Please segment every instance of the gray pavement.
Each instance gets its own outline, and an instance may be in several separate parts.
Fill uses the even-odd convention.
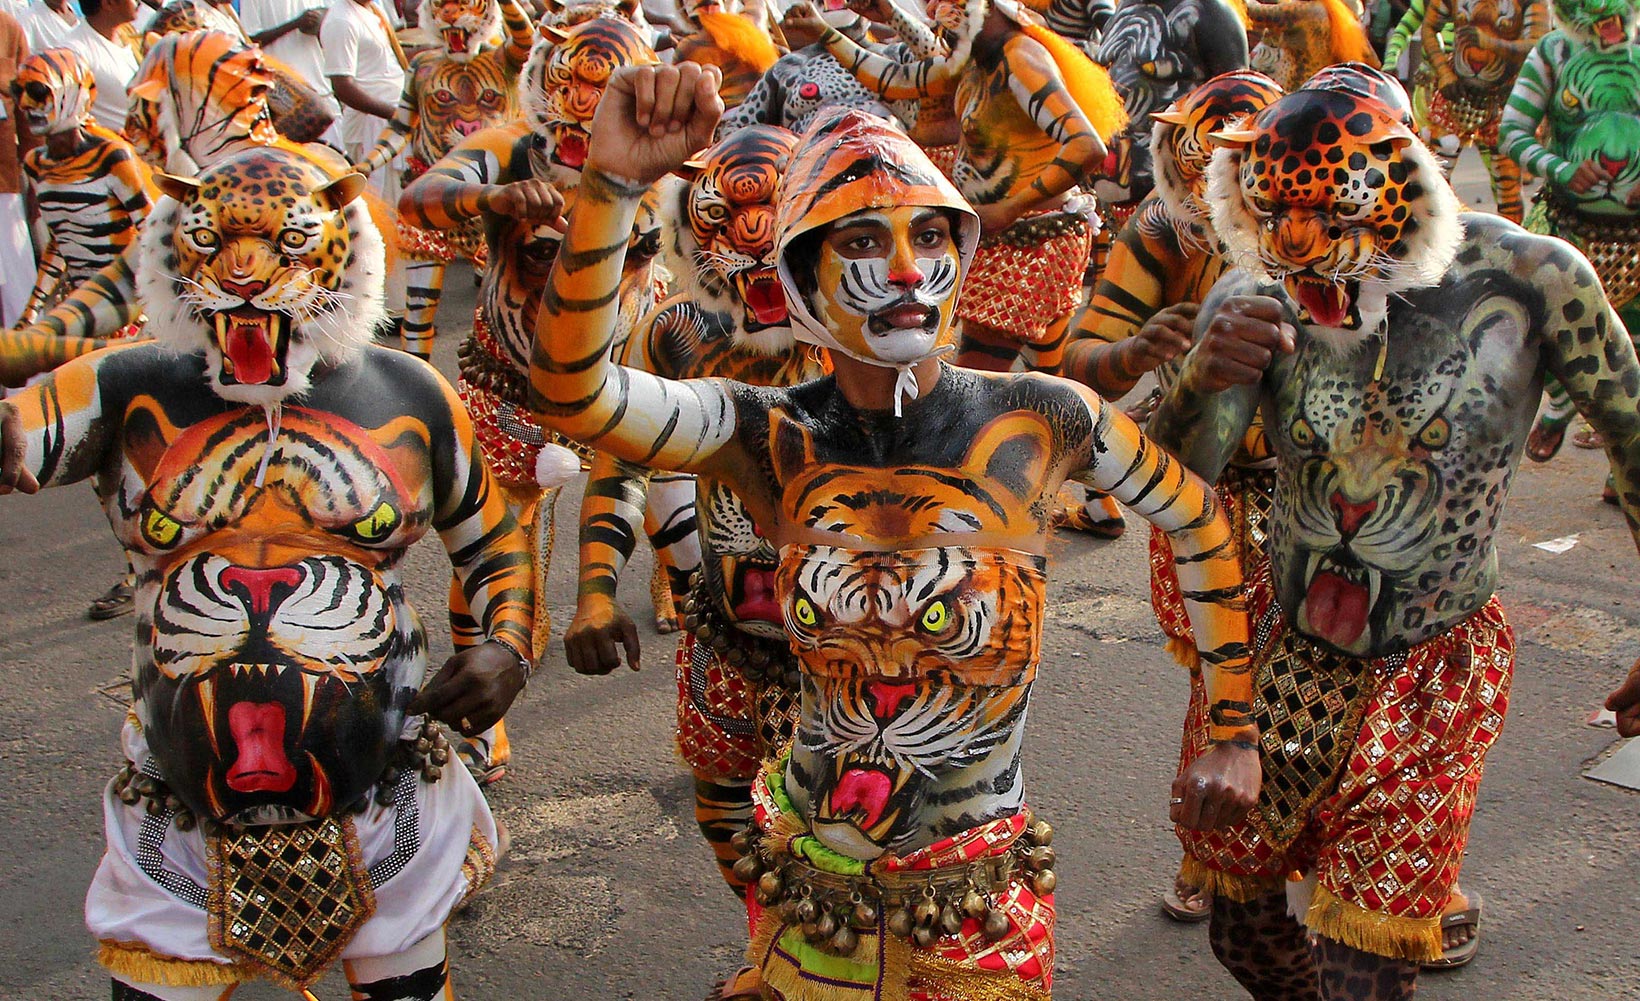
[[[1635,881],[1640,868],[1636,794],[1579,777],[1614,747],[1614,732],[1585,727],[1584,718],[1640,654],[1635,545],[1618,512],[1598,502],[1603,458],[1569,447],[1552,465],[1523,467],[1502,529],[1503,597],[1522,639],[1509,719],[1484,781],[1463,882],[1486,899],[1482,954],[1468,970],[1424,977],[1420,997],[1435,999],[1612,999],[1640,997]],[[644,626],[643,671],[589,679],[569,673],[555,634],[551,657],[512,715],[517,761],[492,800],[514,834],[513,850],[495,884],[451,925],[459,996],[494,999],[695,999],[738,963],[745,921],[719,880],[692,821],[689,783],[672,750],[673,641]],[[1208,954],[1204,929],[1168,923],[1155,904],[1178,859],[1165,807],[1187,692],[1185,675],[1164,652],[1147,604],[1144,527],[1130,515],[1128,536],[1111,544],[1070,537],[1055,541],[1043,667],[1034,702],[1027,756],[1032,805],[1059,832],[1058,998],[1162,1000],[1242,996]],[[9,683],[0,748],[6,790],[0,797],[0,998],[88,999],[108,997],[79,910],[102,847],[97,795],[116,768],[132,619],[88,623],[83,608],[120,570],[118,552],[87,485],[0,500],[0,655]],[[434,634],[435,659],[450,651],[441,613],[447,570],[436,542],[423,542],[407,560],[408,587]],[[572,612],[576,483],[558,501],[561,543],[547,599],[559,634]],[[437,357],[447,373],[473,297],[466,272],[452,271]],[[622,592],[639,624],[648,624],[649,555],[640,551]],[[1459,175],[1471,204],[1486,205],[1470,153]],[[1559,556],[1531,544],[1576,533],[1578,545]],[[236,1001],[289,997],[264,985],[238,991]],[[327,1001],[348,996],[335,975],[316,990]]]

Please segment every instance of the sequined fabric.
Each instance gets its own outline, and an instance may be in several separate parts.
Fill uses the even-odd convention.
[[[1242,563],[1244,576],[1252,578],[1268,571],[1268,521],[1273,503],[1274,470],[1226,467],[1215,487],[1217,497],[1230,522],[1233,542]],[[1175,571],[1172,550],[1165,533],[1152,526],[1149,547],[1152,606],[1159,625],[1168,637],[1194,647],[1194,636],[1184,607],[1180,585]]]
[[[676,673],[678,687],[676,736],[679,754],[696,775],[718,782],[749,782],[757,773],[762,762],[792,738],[796,712],[796,695],[776,685],[757,685],[689,633],[685,633],[677,650]]]
[[[1498,128],[1507,92],[1472,96],[1462,95],[1454,99],[1436,90],[1430,100],[1430,119],[1436,135],[1454,135],[1464,144],[1472,143],[1490,148],[1498,145]]]
[[[1589,259],[1601,281],[1608,299],[1614,310],[1621,310],[1640,297],[1640,215],[1618,219],[1594,218],[1566,205],[1546,188],[1539,197],[1525,226],[1528,230],[1550,234],[1569,242]]]
[[[1042,343],[1052,322],[1076,309],[1081,300],[1082,279],[1092,250],[1093,232],[1084,219],[1077,225],[1066,225],[1060,234],[1026,246],[1003,239],[981,242],[966,277],[956,311],[959,319],[999,330],[1028,343]],[[1031,226],[1034,217],[1027,216],[1014,226]]]

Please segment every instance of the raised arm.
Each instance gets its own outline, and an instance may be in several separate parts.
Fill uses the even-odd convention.
[[[819,41],[843,67],[865,87],[887,100],[905,100],[944,96],[955,91],[956,78],[947,60],[937,55],[911,62],[899,62],[860,45],[824,21],[810,3],[801,2],[788,13],[788,18],[800,18],[818,35]]]
[[[506,38],[501,51],[508,68],[515,74],[523,67],[527,60],[535,39],[535,32],[529,16],[515,0],[501,0],[500,9]]]
[[[618,317],[618,294],[624,258],[640,199],[649,185],[708,144],[722,112],[716,69],[685,62],[674,66],[622,68],[612,79],[595,115],[586,165],[561,249],[550,274],[539,314],[531,370],[532,408],[545,424],[589,446],[641,465],[687,472],[709,472],[744,483],[747,468],[716,468],[714,460],[733,440],[735,429],[734,390],[723,380],[674,381],[619,365],[608,357]]]
[[[419,118],[417,84],[418,77],[416,61],[415,60],[406,76],[403,90],[398,104],[392,117],[383,128],[374,146],[362,162],[355,165],[359,172],[369,177],[377,170],[386,166],[405,148]]]
[[[1392,31],[1387,42],[1383,62],[1386,69],[1392,72],[1401,59],[1415,31],[1420,31],[1425,13],[1426,0],[1413,0]]]
[[[1042,44],[1022,34],[1009,38],[1002,48],[1008,67],[1008,86],[1013,97],[1043,132],[1060,146],[1053,161],[1039,173],[1027,191],[1010,194],[1009,201],[1024,197],[1029,203],[1040,204],[1056,198],[1086,180],[1095,167],[1106,155],[1106,147],[1081,109],[1072,98],[1052,57]],[[1022,211],[1034,206],[1024,205]]]
[[[1420,29],[1423,56],[1435,74],[1437,89],[1444,89],[1456,82],[1457,78],[1452,66],[1450,57],[1442,45],[1442,31],[1452,19],[1448,0],[1426,0],[1427,5]]]

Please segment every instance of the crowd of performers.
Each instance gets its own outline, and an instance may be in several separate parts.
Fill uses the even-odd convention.
[[[116,999],[205,1001],[262,978],[304,995],[340,959],[356,998],[450,998],[445,922],[491,875],[507,840],[480,787],[503,777],[512,751],[501,721],[553,639],[541,591],[553,550],[557,493],[585,467],[575,614],[562,633],[570,667],[594,676],[639,663],[639,631],[615,595],[641,535],[653,544],[655,626],[677,634],[677,748],[694,775],[698,826],[749,920],[746,965],[712,990],[714,1001],[972,1001],[1052,996],[1056,878],[1052,826],[1028,808],[1019,759],[1041,646],[1052,531],[1120,535],[1123,508],[1150,523],[1151,602],[1192,689],[1170,805],[1184,855],[1177,879],[1158,873],[1170,915],[1208,922],[1213,955],[1255,999],[1409,999],[1421,968],[1462,965],[1478,946],[1479,900],[1457,886],[1484,761],[1505,720],[1516,642],[1499,605],[1495,533],[1519,458],[1552,459],[1577,412],[1612,462],[1605,497],[1640,527],[1640,202],[1640,8],[1628,0],[1425,0],[1364,10],[1345,0],[933,0],[924,12],[883,0],[768,6],[703,0],[660,15],[629,1],[424,0],[397,111],[374,142],[323,143],[331,118],[294,71],[263,55],[223,5],[179,0],[142,42],[123,133],[97,123],[93,68],[69,48],[47,48],[16,65],[8,109],[39,142],[21,163],[48,240],[18,325],[0,335],[0,494],[91,480],[128,561],[135,628],[131,705],[102,804],[107,842],[85,909]],[[435,666],[397,568],[430,529],[449,552],[452,658]],[[446,269],[469,261],[481,286],[454,387],[427,364]],[[1466,144],[1486,157],[1498,213],[1461,206],[1447,175]],[[1607,700],[1625,736],[1640,733],[1640,664]],[[1158,391],[1130,413],[1113,404],[1148,376]],[[1542,182],[1528,212],[1521,178]]]

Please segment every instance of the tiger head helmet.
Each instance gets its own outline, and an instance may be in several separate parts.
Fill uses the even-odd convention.
[[[1213,224],[1238,266],[1280,283],[1304,322],[1325,342],[1344,347],[1357,344],[1385,318],[1391,293],[1437,284],[1454,260],[1461,237],[1458,201],[1434,157],[1395,110],[1352,89],[1302,90],[1281,98],[1247,122],[1212,134],[1216,150],[1207,177]]]
[[[70,49],[53,47],[23,60],[11,85],[18,113],[36,136],[44,136],[62,132],[91,122],[90,109],[95,100],[96,90],[94,77],[83,59]]]
[[[1280,86],[1264,74],[1249,70],[1237,70],[1218,75],[1185,94],[1165,110],[1153,113],[1152,148],[1154,159],[1156,188],[1172,219],[1180,223],[1211,229],[1206,199],[1206,172],[1214,149],[1208,136],[1261,110],[1282,96]]]
[[[1637,36],[1640,32],[1640,4],[1632,0],[1554,0],[1553,7],[1556,25],[1561,32],[1574,40],[1597,51],[1610,51],[1637,44]]]
[[[314,366],[344,362],[364,349],[384,314],[385,245],[360,196],[366,180],[357,173],[334,175],[297,151],[273,147],[234,152],[196,178],[156,175],[163,196],[151,211],[140,237],[137,286],[158,339],[181,353],[204,352],[210,388],[225,400],[270,407],[306,392]]]
[[[561,29],[565,29],[596,17],[605,16],[625,18],[647,33],[650,27],[639,0],[546,0],[542,23]]]
[[[274,80],[259,48],[216,30],[167,35],[152,44],[128,87],[129,108],[125,134],[141,157],[155,168],[191,175],[239,143],[272,144],[278,141],[267,100]]]
[[[752,125],[731,133],[679,170],[689,183],[675,186],[666,200],[673,245],[669,248],[669,269],[703,309],[731,314],[736,320],[735,343],[765,355],[787,352],[793,344],[786,298],[775,268],[775,215],[781,184],[799,139],[780,126]]]
[[[899,369],[895,403],[919,393],[911,366],[948,349],[953,342],[954,309],[962,280],[979,242],[979,220],[964,198],[905,133],[886,120],[859,110],[836,108],[820,113],[800,141],[785,179],[776,221],[776,255],[779,276],[796,323],[795,337],[873,365]],[[831,247],[832,236],[848,237],[840,251]],[[858,228],[870,229],[856,238],[849,235]]]
[[[596,16],[564,29],[544,24],[519,79],[519,98],[526,122],[542,143],[547,179],[564,188],[576,186],[586,157],[591,119],[612,74],[626,65],[653,65],[659,60],[637,26],[623,17]]]
[[[458,62],[468,61],[475,57],[500,30],[502,19],[499,0],[422,0],[419,9],[419,25],[437,36],[447,57]]]

